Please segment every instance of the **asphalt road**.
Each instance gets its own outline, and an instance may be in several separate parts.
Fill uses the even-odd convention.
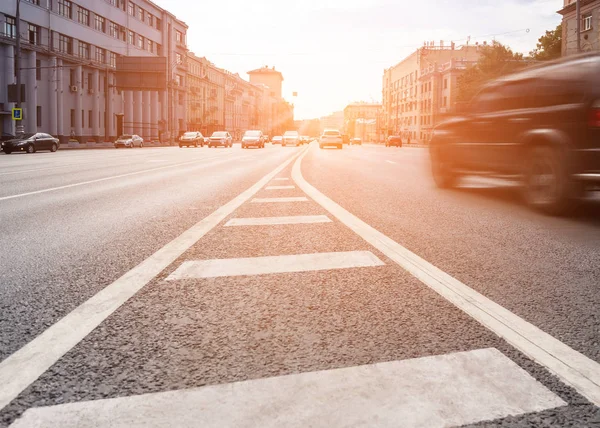
[[[571,218],[550,218],[525,208],[514,185],[467,178],[458,190],[438,190],[431,181],[426,149],[367,146],[330,150],[268,146],[264,149],[241,150],[238,144],[231,149],[150,148],[126,150],[88,150],[0,156],[0,426],[347,426],[600,426],[600,199],[592,196]],[[442,272],[435,281],[429,263]],[[442,283],[456,287],[445,293]]]

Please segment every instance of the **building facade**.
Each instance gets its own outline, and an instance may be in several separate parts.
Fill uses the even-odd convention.
[[[382,116],[382,104],[374,103],[358,102],[360,103],[352,103],[345,107],[344,112],[344,132],[351,138],[360,138],[364,141],[371,141],[375,142],[380,140],[380,123]]]
[[[580,0],[580,13],[581,17],[580,28],[580,46],[582,52],[595,51],[600,51],[600,0]],[[563,8],[558,13],[562,15],[562,56],[578,53],[577,44],[577,33],[576,0],[564,0]]]
[[[437,74],[431,74],[428,79],[422,80],[422,72],[431,68],[438,70],[442,65],[457,60],[465,64],[478,61],[479,55],[479,46],[463,46],[456,49],[453,43],[445,47],[442,41],[437,47],[432,42],[427,44],[394,66],[384,70],[382,83],[383,91],[383,111],[382,126],[386,136],[394,134],[402,136],[406,139],[416,140],[426,139],[430,128],[435,125],[433,110],[443,106],[434,105],[438,98],[432,94],[439,94],[439,89],[433,90],[443,84],[443,78]],[[448,79],[446,85],[451,84],[455,87],[456,79]],[[447,98],[452,88],[446,86]],[[458,72],[456,68],[454,75]]]
[[[16,105],[9,95],[8,86],[16,84],[16,73],[20,72],[25,96],[22,102],[25,132],[46,132],[59,137],[62,142],[73,138],[81,142],[113,140],[121,133],[138,133],[147,141],[178,134],[185,130],[186,106],[186,38],[187,26],[167,11],[146,0],[20,0],[21,70],[15,70],[14,60],[3,61],[0,72],[0,132],[15,134],[15,124],[10,117],[10,110]],[[167,61],[167,91],[121,91],[117,89],[115,74],[118,56],[154,56],[165,57]],[[14,58],[16,54],[16,0],[5,0],[0,3],[0,58]]]
[[[320,121],[321,127],[321,132],[327,129],[333,129],[341,131],[345,130],[344,129],[344,111],[337,111],[327,116],[321,117]]]

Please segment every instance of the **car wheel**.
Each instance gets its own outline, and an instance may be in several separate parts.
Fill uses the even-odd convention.
[[[7,155],[12,153],[12,150],[8,149],[3,149],[4,153],[7,154]]]
[[[58,146],[57,143],[53,143],[50,150],[52,151],[50,152],[56,152],[58,150]]]
[[[140,142],[140,148],[143,148],[143,142]]]
[[[35,148],[33,144],[29,144],[26,149],[26,153],[35,153]]]
[[[565,215],[576,206],[577,184],[569,177],[564,160],[558,150],[549,146],[534,147],[530,152],[527,161],[524,190],[527,203],[533,208],[550,215]]]
[[[442,152],[441,148],[438,146],[433,146],[431,152],[431,163],[433,179],[439,188],[450,188],[455,186],[458,176],[452,169],[451,164],[446,159]]]

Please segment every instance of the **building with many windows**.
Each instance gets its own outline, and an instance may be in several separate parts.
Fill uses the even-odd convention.
[[[167,11],[146,0],[20,0],[21,70],[15,70],[15,60],[3,61],[0,70],[0,132],[15,134],[15,124],[9,116],[15,100],[9,96],[9,86],[16,84],[16,73],[21,72],[21,82],[24,86],[22,102],[25,132],[47,132],[58,137],[64,142],[70,137],[82,142],[112,140],[120,133],[136,133],[149,140],[185,131],[186,103],[186,38],[187,26]],[[118,56],[148,56],[167,57],[167,91],[121,91],[116,88],[115,70]],[[0,1],[0,58],[14,60],[16,53],[16,0]]]
[[[580,13],[581,17],[580,28],[580,46],[582,52],[592,51],[596,51],[600,50],[600,0],[580,0]],[[577,44],[577,33],[576,0],[564,0],[563,7],[558,13],[562,15],[562,56],[578,53]]]
[[[380,123],[382,115],[382,104],[376,103],[357,102],[347,105],[344,110],[344,129],[346,134],[351,138],[360,138],[364,141],[371,141],[375,142],[380,140]]]

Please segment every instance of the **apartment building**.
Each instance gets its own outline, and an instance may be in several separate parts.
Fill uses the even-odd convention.
[[[358,137],[365,141],[380,141],[380,123],[382,115],[382,104],[378,103],[374,103],[358,102],[347,105],[344,110],[344,129],[350,138]]]
[[[580,13],[581,17],[580,28],[580,44],[582,52],[592,51],[596,51],[600,50],[600,0],[580,0]],[[562,56],[578,53],[577,44],[577,33],[576,0],[564,0],[563,8],[557,12],[562,15]]]
[[[321,128],[321,132],[326,129],[333,129],[343,131],[344,129],[344,111],[338,111],[329,115],[320,118]]]
[[[186,39],[187,25],[167,11],[146,0],[20,0],[20,36],[16,29],[16,0],[5,0],[0,3],[0,58],[14,58],[16,54],[16,37],[21,36],[21,70],[15,70],[15,61],[3,61],[0,72],[0,132],[15,134],[15,124],[10,117],[10,109],[15,106],[13,98],[9,97],[9,85],[16,84],[16,73],[20,71],[25,93],[22,102],[25,132],[47,132],[60,138],[63,143],[73,137],[80,142],[114,140],[120,133],[136,133],[148,140],[158,139],[160,134],[167,137],[181,133],[185,128],[186,106]],[[146,56],[167,57],[167,91],[121,91],[117,89],[115,74],[118,56]]]
[[[188,106],[187,110],[188,116],[188,130],[201,131],[203,135],[208,136],[214,132],[220,130],[225,129],[224,113],[225,105],[225,75],[223,71],[214,64],[204,57],[198,57],[189,51],[188,56],[188,73],[187,78]]]
[[[407,139],[417,140],[426,138],[424,130],[434,125],[433,112],[437,105],[437,99],[433,94],[440,94],[438,90],[434,91],[434,87],[439,87],[442,77],[437,74],[432,74],[425,80],[421,79],[423,70],[435,69],[454,60],[458,60],[465,64],[478,61],[479,55],[479,46],[463,46],[457,49],[453,43],[445,46],[442,41],[438,46],[431,42],[418,49],[402,61],[384,71],[382,80],[383,94],[383,127],[387,135],[395,134],[400,135]],[[456,85],[456,78],[447,80],[446,89],[448,95]],[[457,74],[459,68],[455,68],[453,76]],[[422,116],[430,118],[424,120]],[[446,103],[450,102],[447,97]]]

